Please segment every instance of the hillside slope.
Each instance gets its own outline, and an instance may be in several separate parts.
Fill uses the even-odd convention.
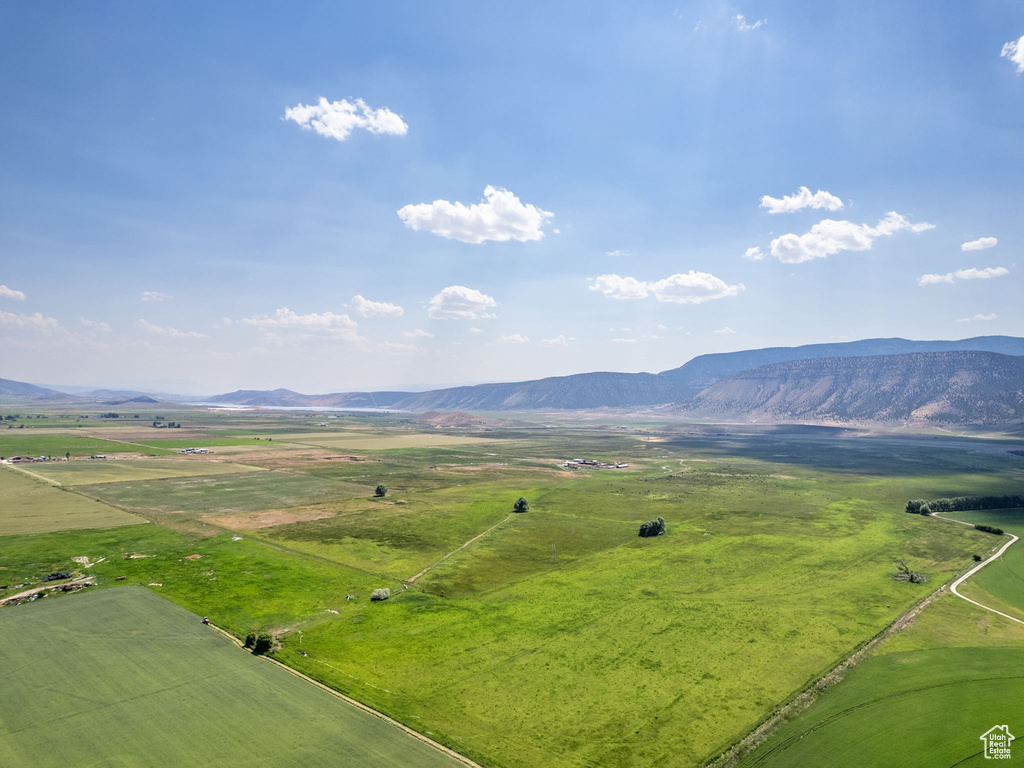
[[[721,418],[736,418],[754,421],[919,422],[955,424],[1000,424],[1024,420],[1024,358],[988,352],[959,351],[859,357],[797,360],[771,364],[735,374],[708,387],[681,407],[690,414]]]
[[[0,379],[0,399],[9,402],[29,402],[46,403],[81,402],[81,398],[28,383],[4,379]]]

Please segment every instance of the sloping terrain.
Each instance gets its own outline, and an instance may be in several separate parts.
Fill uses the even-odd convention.
[[[688,411],[710,416],[766,421],[828,420],[842,422],[859,421],[969,423],[1004,423],[1024,420],[1024,358],[985,352],[937,352],[852,358],[832,358],[792,361],[767,365],[733,375],[706,388],[685,406]]]

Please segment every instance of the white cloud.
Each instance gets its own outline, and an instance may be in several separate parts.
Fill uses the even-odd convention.
[[[743,14],[737,14],[734,19],[738,30],[743,32],[755,30],[767,24],[767,19],[763,18],[749,24]]]
[[[755,246],[746,249],[742,257],[749,260],[762,260],[765,258],[765,254],[761,251],[759,246]]]
[[[0,324],[23,330],[29,330],[51,332],[63,332],[64,330],[56,319],[51,317],[46,317],[37,312],[32,314],[18,314],[0,310]]]
[[[990,313],[988,314],[977,314],[972,317],[966,317],[958,319],[957,322],[964,323],[962,322],[981,321],[989,321],[997,319],[997,313]]]
[[[301,104],[286,109],[284,119],[297,123],[305,130],[313,130],[319,135],[342,141],[348,139],[354,129],[363,129],[375,134],[406,135],[408,126],[399,115],[386,108],[374,109],[370,107],[360,98],[351,103],[344,99],[329,103],[325,98],[321,97],[315,106]]]
[[[459,285],[453,285],[445,288],[431,299],[428,306],[428,316],[434,319],[476,319],[494,317],[487,310],[497,306],[497,302],[491,297],[477,290]]]
[[[1016,65],[1017,74],[1024,74],[1024,35],[1023,35],[1015,41],[1008,42],[1003,45],[1001,52],[1001,56],[1007,58]]]
[[[471,327],[467,330],[471,333],[478,334],[478,333],[482,333],[482,330],[478,328],[475,327]]]
[[[802,235],[786,234],[772,240],[770,250],[772,255],[784,263],[801,263],[815,259],[827,257],[843,251],[869,251],[875,238],[892,235],[901,231],[918,233],[935,228],[928,222],[912,223],[896,212],[890,212],[875,226],[855,224],[849,221],[825,219],[812,226],[809,232]]]
[[[142,301],[151,302],[160,302],[172,298],[169,294],[164,293],[157,291],[143,291],[140,297]]]
[[[666,326],[660,323],[656,325],[656,329],[659,330],[665,330],[666,328]]]
[[[381,346],[386,349],[398,352],[418,352],[423,350],[416,345],[390,341],[385,341]]]
[[[956,280],[990,279],[1008,274],[1009,270],[1003,267],[987,267],[979,270],[975,268],[962,269],[943,274],[926,274],[919,277],[917,282],[919,286],[947,283],[952,283]]]
[[[563,333],[553,338],[541,340],[541,344],[552,346],[561,346],[563,347],[568,346],[569,341]]]
[[[593,279],[590,290],[602,292],[606,297],[620,300],[643,299],[652,294],[657,301],[666,303],[695,304],[736,295],[746,288],[743,284],[731,285],[709,273],[691,270],[687,273],[678,273],[656,281],[641,281],[631,277],[623,277],[616,274],[601,275]]]
[[[629,257],[632,255],[630,251],[615,249],[617,250],[607,251],[606,250],[605,255],[612,257]]]
[[[109,332],[112,330],[110,325],[105,322],[99,321],[94,321],[84,317],[80,317],[81,324],[86,327],[95,330],[105,332]]]
[[[982,237],[972,241],[961,243],[961,251],[978,251],[994,247],[998,244],[998,239],[994,237]]]
[[[729,327],[724,327],[724,328],[713,330],[712,333],[716,334],[725,335],[729,335],[734,334],[737,332]]]
[[[633,338],[612,338],[609,343],[622,344],[633,344],[637,343],[637,340]]]
[[[137,322],[138,327],[150,333],[175,338],[209,338],[207,334],[189,331],[181,331],[174,328],[158,326],[149,322],[144,319],[139,319]]]
[[[845,206],[840,198],[824,190],[819,190],[813,194],[807,186],[801,186],[796,193],[778,199],[765,194],[761,199],[760,207],[768,210],[769,214],[774,214],[794,212],[805,208],[822,209],[832,211],[841,210]]]
[[[21,301],[25,300],[26,296],[22,291],[9,288],[9,287],[3,284],[0,284],[0,297]]]
[[[442,237],[472,244],[478,244],[488,241],[502,241],[515,240],[521,242],[540,240],[545,235],[541,228],[554,214],[530,204],[523,204],[511,191],[488,185],[484,191],[485,202],[472,204],[467,206],[459,202],[452,203],[445,200],[436,200],[432,203],[410,204],[399,209],[397,213],[407,228],[431,232]]]
[[[433,338],[434,334],[419,328],[404,332],[404,336],[408,338]]]
[[[404,312],[403,308],[397,305],[385,302],[378,302],[365,299],[363,296],[357,294],[351,300],[350,304],[356,313],[365,318],[382,316],[395,317],[402,316]]]
[[[511,343],[520,344],[529,342],[529,338],[518,333],[514,333],[509,335],[503,335],[497,339],[497,343]]]
[[[273,315],[258,315],[242,319],[242,323],[255,327],[268,334],[288,333],[303,335],[321,334],[348,341],[364,341],[357,333],[357,323],[346,314],[336,314],[329,312],[300,315],[286,307],[276,309]]]

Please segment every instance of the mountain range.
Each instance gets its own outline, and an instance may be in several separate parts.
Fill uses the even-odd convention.
[[[1002,424],[1024,421],[1024,337],[985,336],[952,341],[918,341],[894,338],[759,349],[697,356],[682,366],[655,374],[596,372],[526,381],[453,387],[423,392],[381,391],[308,395],[285,389],[236,391],[204,398],[202,402],[261,407],[297,407],[380,408],[413,411],[511,411],[657,408],[696,417],[772,421],[895,422]],[[32,385],[0,379],[0,396],[34,402],[102,402],[110,404],[156,402],[140,393],[99,390],[72,395]]]

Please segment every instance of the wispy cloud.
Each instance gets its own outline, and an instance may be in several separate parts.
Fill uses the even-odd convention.
[[[110,325],[105,322],[91,320],[85,317],[81,317],[80,321],[82,325],[95,331],[108,332],[112,330]]]
[[[442,237],[472,244],[479,244],[489,241],[536,241],[544,237],[543,227],[554,214],[530,204],[523,204],[518,197],[504,188],[489,186],[484,189],[484,202],[466,205],[460,202],[452,203],[446,200],[436,200],[431,203],[409,204],[396,211],[407,228],[419,231],[427,231]]]
[[[9,287],[3,284],[0,284],[0,297],[21,301],[25,300],[26,296],[22,291],[9,288]]]
[[[171,295],[157,291],[143,291],[141,294],[141,300],[147,302],[161,302],[172,298]]]
[[[365,130],[374,134],[406,135],[408,127],[401,116],[386,108],[372,109],[361,98],[351,102],[344,100],[329,102],[322,96],[315,105],[298,104],[294,107],[287,108],[283,119],[293,121],[306,130],[313,130],[319,135],[341,141],[348,139],[354,130]]]
[[[38,312],[30,314],[19,314],[0,310],[0,324],[18,329],[48,332],[66,332],[55,318],[45,316]]]
[[[497,340],[498,343],[509,343],[520,344],[529,342],[529,338],[517,333],[512,333],[514,334],[500,336]]]
[[[359,342],[365,341],[357,332],[358,325],[346,314],[336,314],[329,311],[321,313],[298,314],[286,307],[279,308],[271,315],[263,314],[241,319],[242,323],[259,329],[266,334],[275,338],[280,334],[287,334],[291,337],[301,336],[310,337],[323,337],[345,341]]]
[[[425,330],[416,328],[410,331],[405,331],[404,336],[408,338],[433,338],[434,334],[429,332]]]
[[[731,335],[736,333],[736,331],[729,327],[723,327],[723,328],[711,331],[715,334],[726,335]]]
[[[138,327],[150,333],[173,338],[187,338],[202,339],[209,338],[207,334],[191,331],[181,331],[171,327],[164,327],[153,324],[143,319],[139,319],[137,322]]]
[[[761,198],[760,207],[767,209],[770,214],[774,214],[795,212],[807,208],[834,211],[842,209],[844,205],[840,198],[824,190],[819,190],[813,194],[807,186],[801,186],[797,193],[779,198],[765,195]]]
[[[998,244],[998,239],[994,237],[982,237],[972,241],[961,243],[961,251],[978,251],[994,247]]]
[[[393,317],[403,316],[404,312],[402,307],[391,303],[371,301],[366,299],[362,296],[357,294],[351,299],[350,304],[354,312],[365,318],[382,316]]]
[[[678,273],[657,281],[642,281],[631,277],[614,274],[601,275],[594,279],[589,290],[601,292],[608,298],[624,300],[646,299],[651,294],[658,302],[684,304],[698,304],[713,300],[737,295],[746,288],[743,284],[731,285],[709,273],[691,270],[687,273]]]
[[[428,316],[434,319],[463,319],[467,320],[494,317],[488,310],[498,305],[494,298],[474,289],[459,285],[453,285],[447,287],[431,298],[428,307]]]
[[[933,229],[934,225],[926,222],[912,223],[904,216],[895,212],[890,212],[875,226],[855,224],[849,221],[825,219],[812,226],[810,231],[802,235],[786,234],[772,240],[770,248],[771,255],[786,263],[801,263],[830,256],[845,251],[862,251],[871,249],[874,240],[879,237],[887,237],[902,231],[918,233]]]
[[[568,346],[570,340],[563,334],[561,334],[553,338],[545,339],[541,339],[541,344],[549,346],[559,346],[563,347]]]
[[[1009,274],[1009,270],[1003,267],[988,267],[981,269],[971,268],[958,270],[942,274],[925,274],[918,278],[918,285],[921,286],[945,283],[953,283],[957,280],[991,279]]]
[[[737,14],[734,18],[737,29],[743,32],[753,31],[767,24],[767,19],[763,18],[755,21],[752,23],[748,22],[743,14]]]
[[[1006,58],[1016,65],[1016,71],[1018,75],[1024,73],[1024,34],[1016,40],[1008,42],[1003,45],[1001,52],[1001,56]]]
[[[990,313],[988,314],[977,314],[972,317],[966,317],[958,319],[957,322],[961,323],[975,321],[989,321],[997,319],[997,313]]]
[[[619,344],[634,344],[638,342],[635,338],[618,337],[610,339],[610,343]]]

